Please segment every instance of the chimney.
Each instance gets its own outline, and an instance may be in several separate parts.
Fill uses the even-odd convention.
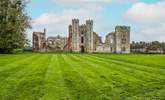
[[[44,28],[44,34],[46,34],[46,28]]]

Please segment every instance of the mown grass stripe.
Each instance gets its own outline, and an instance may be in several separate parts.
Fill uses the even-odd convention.
[[[74,58],[77,59],[84,68],[85,69],[87,68],[91,71],[89,72],[93,72],[94,76],[89,75],[89,77],[92,77],[92,80],[91,81],[95,84],[94,86],[98,89],[96,90],[100,93],[98,93],[98,97],[101,99],[99,100],[104,99],[120,99],[120,98],[124,99],[127,95],[128,98],[130,94],[129,93],[125,91],[124,93],[122,88],[118,88],[117,86],[120,82],[121,85],[121,82],[116,81],[118,80],[113,80],[113,78],[118,78],[115,76],[117,73],[117,71],[115,71],[111,70],[111,71],[105,67],[100,67],[98,63],[93,63],[87,59],[85,59],[81,56],[74,55]]]
[[[146,81],[144,84],[144,82],[140,82],[139,85],[135,86],[133,86],[125,88],[126,90],[124,91],[129,90],[130,93],[131,87],[133,92],[134,89],[138,91],[134,91],[134,95],[135,94],[137,95],[139,92],[139,95],[143,93],[146,93],[146,91],[149,92],[154,92],[153,89],[153,88],[147,86],[148,84],[148,83],[153,82],[155,81],[156,83],[156,79],[150,77],[150,78],[146,76],[143,76],[143,72],[142,75],[140,73],[141,77],[141,81],[142,80],[144,81],[148,80],[148,82],[146,85]],[[127,70],[126,71],[124,67],[123,69],[123,67],[119,69],[120,68],[116,68],[116,67],[120,67],[119,66],[115,64],[115,67],[114,65],[113,70],[118,70],[121,75],[121,73],[126,74],[121,76],[123,76],[121,80],[120,78],[120,82],[122,80],[124,80],[124,76],[125,76],[129,79],[131,79],[132,76],[135,78],[137,78],[138,73],[133,73],[136,75],[133,75],[129,76],[130,74]],[[94,58],[90,59],[89,58],[91,57],[85,57],[87,58],[83,58],[85,59],[98,64],[101,68],[102,65],[102,67],[106,67],[110,68],[110,63],[101,61],[100,60],[95,58],[95,61]],[[158,85],[160,87],[154,87],[155,89],[156,92],[156,89],[160,89],[164,87],[163,85]],[[164,84],[162,83],[163,81],[162,79],[162,82],[160,83],[159,83],[160,81],[159,79],[159,82],[155,84],[149,84],[154,86],[156,86],[157,84]],[[141,90],[138,90],[138,88],[140,88],[141,86]],[[112,79],[116,79],[115,77]],[[113,64],[112,61],[111,64]],[[136,84],[134,83],[133,83],[134,85]],[[140,80],[140,77],[139,78]],[[128,88],[130,89],[127,89]]]
[[[104,55],[106,56],[95,54],[92,56],[96,56],[102,58],[108,59],[115,60],[127,63],[139,65],[146,67],[146,69],[149,68],[154,69],[158,69],[162,71],[165,71],[165,65],[163,61],[161,61],[160,60],[160,59],[157,59],[155,61],[151,55],[152,58],[148,59],[150,58],[142,60],[138,60],[138,56],[136,59],[137,60],[132,59],[127,57],[128,58],[124,57],[126,58],[119,57],[115,57],[112,55],[113,56],[108,56]],[[134,55],[128,55],[130,56],[135,58]],[[148,60],[151,62],[147,62],[147,63],[144,61]],[[155,58],[160,58],[156,56]],[[152,61],[150,60],[153,59]],[[161,60],[164,60],[162,59],[161,59]],[[165,57],[164,58],[165,60]]]
[[[12,62],[12,63],[15,62],[16,62],[25,58],[27,58],[33,55],[31,54],[27,54],[21,55],[23,54],[16,55],[18,54],[11,54],[13,55],[0,56],[0,67],[4,65]]]
[[[147,68],[145,68],[149,66],[140,65],[131,63],[124,62],[117,60],[103,58],[95,56],[91,56],[93,57],[97,57],[96,58],[102,61],[108,62],[112,62],[118,64],[122,66],[122,65],[127,66],[131,69],[132,68],[137,70],[142,71],[147,74],[153,73],[152,74],[154,75],[152,76],[156,78],[157,76],[155,75],[159,75],[159,78],[164,80],[165,78],[164,79],[165,75],[164,71],[165,73],[165,71],[158,68],[150,68],[152,67]]]
[[[17,83],[19,79],[20,79],[25,75],[27,75],[25,73],[29,71],[27,67],[28,66],[20,66],[23,64],[19,63],[15,69],[16,70],[13,69],[9,70],[11,71],[7,70],[7,73],[5,69],[5,72],[8,74],[10,71],[10,73],[7,78],[6,76],[4,80],[0,82],[0,84],[2,84],[4,85],[0,85],[1,87],[0,91],[1,97],[2,95],[4,99],[7,99],[12,98],[13,94],[9,93],[12,92],[7,90],[11,88],[12,88],[13,91],[16,87],[15,84],[16,83]],[[35,57],[32,59],[26,60],[23,62],[21,63],[29,63],[29,61],[34,61],[35,58],[36,60],[37,56],[36,55],[36,58]],[[4,83],[9,83],[7,84]]]
[[[5,71],[5,70],[10,70],[11,68],[14,68],[20,65],[26,65],[26,64],[29,64],[29,62],[26,61],[33,59],[33,58],[37,59],[38,56],[37,55],[31,55],[30,57],[26,57],[26,58],[14,62],[9,62],[3,66],[1,66],[1,68],[0,68],[0,72]],[[35,57],[36,57],[36,58]]]
[[[61,66],[59,65],[59,61],[58,61],[59,59],[57,58],[57,54],[53,54],[53,57],[51,58],[50,65],[48,67],[45,79],[45,84],[46,88],[45,91],[45,95],[41,98],[39,99],[42,100],[62,100],[67,98],[71,98],[69,92],[68,92],[66,87],[64,83],[64,80],[61,73],[62,73],[61,70]]]
[[[98,94],[96,88],[92,83],[91,85],[91,82],[88,78],[83,75],[85,74],[82,74],[84,70],[83,69],[78,63],[76,64],[74,60],[70,59],[69,55],[62,55],[62,58],[61,58],[63,62],[62,64],[65,66],[67,66],[67,68],[65,67],[62,71],[66,73],[63,73],[65,80],[65,82],[71,93],[74,99],[75,100],[80,100],[78,99],[85,100],[99,100],[97,94]],[[81,72],[80,70],[81,68]]]
[[[114,88],[116,88],[117,88],[118,92],[117,91],[114,93],[117,93],[119,97],[120,95],[122,99],[123,96],[123,98],[127,96],[128,98],[130,94],[131,95],[132,95],[133,91],[131,94],[130,91],[131,90],[136,89],[132,87],[136,87],[137,88],[143,86],[142,83],[143,85],[144,81],[140,79],[135,78],[137,77],[130,76],[126,74],[121,72],[121,70],[113,68],[117,66],[116,65],[112,63],[111,64],[107,64],[100,62],[97,61],[99,60],[91,59],[88,57],[78,55],[76,56],[81,57],[85,60],[86,60],[87,63],[97,67],[101,69],[98,70],[106,69],[104,70],[107,70],[107,74],[109,70],[110,73],[114,73],[112,74],[107,76],[107,78],[112,79],[113,82],[112,83]],[[130,85],[133,84],[134,84],[134,86]],[[135,91],[133,92],[138,92],[139,91]],[[115,90],[117,89],[113,89]],[[120,90],[121,89],[123,90]],[[124,91],[126,92],[123,92]]]
[[[1,80],[0,84],[4,81],[9,77],[18,72],[19,71],[23,70],[26,66],[24,65],[29,65],[29,61],[32,61],[38,57],[35,55],[33,56],[32,56],[28,58],[18,62],[13,65],[12,63],[8,64],[8,66],[2,66],[5,68],[1,68],[0,71],[0,80]]]
[[[17,87],[13,92],[13,94],[16,94],[11,98],[16,99],[17,99],[21,100],[25,98],[26,96],[27,100],[33,100],[37,99],[36,100],[44,95],[44,79],[47,67],[47,66],[49,63],[49,55],[42,55],[42,58],[40,54],[39,56],[38,54],[39,58],[32,62],[30,66],[26,66],[28,69],[24,75],[19,79],[18,80],[17,84],[16,82],[16,87]]]
[[[100,57],[107,58],[108,60],[108,58],[121,61],[127,62],[129,63],[133,63],[146,66],[156,68],[154,67],[158,68],[163,69],[161,70],[165,69],[164,58],[165,60],[165,55],[158,54],[157,56],[157,54],[151,55],[153,54],[146,55],[148,54],[119,54],[121,55],[110,54],[106,55],[108,54],[92,54]]]
[[[157,79],[160,80],[158,79],[164,80],[164,77],[162,75],[156,74],[155,76],[154,72],[153,74],[150,74],[149,72],[142,70],[130,68],[133,67],[133,66],[128,65],[124,63],[117,63],[117,61],[115,61],[108,59],[110,60],[99,58],[94,56],[88,55],[85,56],[88,58],[98,59],[97,60],[97,62],[108,64],[112,64],[112,63],[116,65],[117,66],[113,68],[116,69],[121,70],[121,72],[130,72],[128,73],[133,75],[132,76],[136,75],[136,78],[142,79],[146,81],[150,81],[154,79],[156,81]],[[158,75],[161,76],[157,78],[156,76],[157,75]]]

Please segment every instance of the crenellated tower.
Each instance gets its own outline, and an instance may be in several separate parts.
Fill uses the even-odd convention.
[[[86,39],[87,43],[86,41],[87,52],[93,52],[94,50],[94,46],[93,41],[94,43],[93,36],[93,20],[87,20],[86,23]]]
[[[115,31],[115,42],[116,46],[115,48],[116,50],[115,49],[116,53],[130,53],[130,27],[128,26],[116,26]]]
[[[73,19],[72,22],[72,39],[71,42],[72,40],[71,44],[72,50],[74,52],[79,52],[80,47],[79,46],[79,19]]]

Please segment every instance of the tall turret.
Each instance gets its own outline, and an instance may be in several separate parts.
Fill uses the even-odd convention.
[[[79,46],[79,19],[73,19],[72,22],[72,45],[71,43],[72,47],[72,51],[77,52],[79,52],[80,47]]]
[[[115,38],[116,42],[116,53],[130,53],[130,27],[128,26],[116,26],[115,30],[115,34],[116,40]]]
[[[46,28],[44,28],[44,33],[46,36]]]
[[[69,25],[68,30],[69,34],[68,38],[67,51],[72,52],[72,25]]]
[[[94,40],[93,33],[93,20],[87,20],[86,23],[86,31],[87,31],[86,35],[86,39],[87,43],[86,41],[87,45],[86,43],[87,47],[87,52],[94,52],[94,43],[93,45],[94,41],[93,38]]]

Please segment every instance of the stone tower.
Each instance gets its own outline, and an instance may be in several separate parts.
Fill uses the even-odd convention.
[[[94,46],[93,41],[94,43],[93,36],[94,38],[93,33],[93,21],[91,20],[87,20],[86,23],[86,42],[87,52],[94,52]]]
[[[116,50],[115,49],[116,53],[130,53],[130,27],[126,26],[116,26],[115,31],[115,42],[116,46],[115,48]]]
[[[74,52],[79,52],[80,51],[80,47],[78,46],[80,46],[79,41],[80,40],[79,35],[79,20],[77,19],[73,19],[72,22],[72,30],[71,28],[72,32],[72,37],[71,42],[72,40],[71,44],[72,50]]]
[[[69,25],[68,29],[70,30],[68,30],[69,34],[68,41],[66,51],[71,52],[72,52],[72,25]]]

